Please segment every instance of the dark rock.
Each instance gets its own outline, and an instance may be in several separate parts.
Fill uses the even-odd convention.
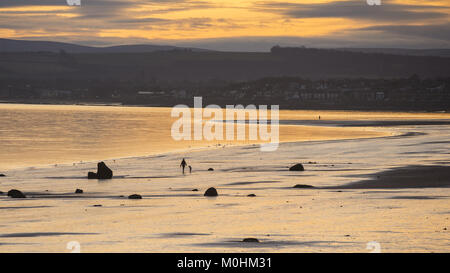
[[[3,174],[0,174],[0,177],[5,177],[7,175]]]
[[[82,194],[83,192],[83,190],[81,189],[76,189],[75,193],[78,194]]]
[[[256,195],[254,194],[250,194],[246,196],[250,197],[256,197]]]
[[[99,164],[98,162],[98,168],[97,173],[98,179],[112,179],[113,175],[113,173],[111,169],[107,167],[105,163],[104,162],[100,162]]]
[[[26,198],[26,196],[20,191],[15,189],[11,189],[13,190],[8,191],[7,196],[10,196],[12,198]]]
[[[302,184],[298,184],[293,187],[294,188],[314,188],[314,186]]]
[[[256,238],[244,238],[242,242],[257,243],[259,243],[259,240]]]
[[[208,171],[214,171],[214,169],[213,168],[209,168]]]
[[[97,205],[93,205],[93,207],[102,207],[102,205],[100,204],[95,204]]]
[[[204,196],[218,196],[218,194],[217,190],[213,187],[210,188],[205,191]]]
[[[0,194],[4,194],[4,192],[0,191]]]
[[[142,199],[142,196],[138,194],[135,194],[128,196],[128,199]]]
[[[289,171],[304,171],[304,168],[302,164],[300,163],[297,164],[289,168]]]
[[[191,191],[196,192],[198,191],[198,189],[194,189]]]
[[[113,175],[113,171],[108,167],[106,165],[104,162],[99,162],[97,166],[97,173],[91,172],[88,173],[88,179],[112,179]]]

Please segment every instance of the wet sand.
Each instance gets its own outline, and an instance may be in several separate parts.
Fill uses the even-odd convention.
[[[329,188],[344,189],[396,189],[415,188],[450,187],[450,166],[438,166],[440,165],[424,166],[419,165],[417,166],[409,166],[397,168],[391,170],[385,171],[371,175],[372,179],[369,180],[356,182],[341,186],[331,187]]]
[[[114,171],[115,177],[111,180],[87,180],[87,171],[96,171],[96,161],[43,167],[30,167],[5,171],[6,177],[0,177],[0,223],[0,252],[69,252],[67,244],[73,241],[80,242],[81,252],[368,252],[367,243],[374,241],[380,243],[382,252],[450,252],[449,230],[450,226],[449,188],[450,149],[448,141],[450,126],[443,124],[389,125],[390,135],[385,137],[320,141],[288,142],[282,143],[276,152],[261,152],[258,145],[219,147],[105,161]],[[178,164],[184,156],[193,169],[193,174],[182,175]],[[11,199],[4,194],[12,188],[21,190],[28,196],[24,199]],[[203,194],[208,187],[216,187],[219,197],[205,198]],[[303,163],[305,172],[292,172],[287,169],[295,163]],[[243,243],[242,238],[258,238],[260,243]],[[140,194],[144,198],[140,200],[126,199],[129,194]],[[315,188],[303,189],[292,188],[297,184],[311,185]],[[74,194],[76,188],[83,189],[84,194]],[[382,132],[386,127],[373,128]]]

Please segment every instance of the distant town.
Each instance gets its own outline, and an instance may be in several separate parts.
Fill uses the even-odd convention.
[[[37,81],[28,81],[0,82],[0,101],[5,102],[30,103],[103,104],[137,105],[148,106],[173,106],[177,104],[192,105],[194,96],[202,96],[205,103],[223,106],[229,104],[279,104],[282,109],[349,109],[446,111],[450,111],[450,78],[421,79],[416,74],[410,77],[394,79],[372,79],[362,78],[310,80],[297,77],[269,77],[251,81],[234,82],[214,80],[203,82],[184,82],[174,83],[159,81],[136,85],[131,81],[88,81],[85,86],[79,86],[68,88],[56,88],[51,85],[67,85],[67,83],[49,83]]]
[[[202,96],[204,103],[222,106],[229,104],[276,104],[285,109],[340,109],[450,111],[450,58],[443,56],[414,56],[385,53],[352,52],[344,50],[273,46],[269,52],[216,52],[185,48],[146,48],[152,52],[110,52],[110,50],[132,50],[128,47],[108,49],[90,48],[94,53],[76,53],[72,45],[31,43],[24,41],[3,41],[4,48],[24,48],[32,51],[12,52],[0,52],[0,100],[5,102],[87,104],[111,104],[157,106],[192,105],[194,96]]]

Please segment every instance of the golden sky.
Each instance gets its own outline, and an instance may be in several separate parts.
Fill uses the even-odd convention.
[[[100,45],[142,43],[161,43],[182,44],[209,43],[212,48],[234,43],[252,50],[252,46],[257,50],[258,42],[270,44],[302,44],[326,47],[356,45],[360,46],[401,45],[412,47],[450,47],[450,1],[382,0],[382,6],[369,6],[365,0],[221,0],[81,0],[81,7],[68,6],[65,0],[0,0],[0,37],[16,39],[32,39],[74,42],[85,44]]]

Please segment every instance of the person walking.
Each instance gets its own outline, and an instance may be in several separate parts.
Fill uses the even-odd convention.
[[[182,167],[182,172],[184,175],[185,171],[185,167],[187,166],[186,160],[185,162],[185,158],[183,158],[182,163],[181,161],[180,167]]]

